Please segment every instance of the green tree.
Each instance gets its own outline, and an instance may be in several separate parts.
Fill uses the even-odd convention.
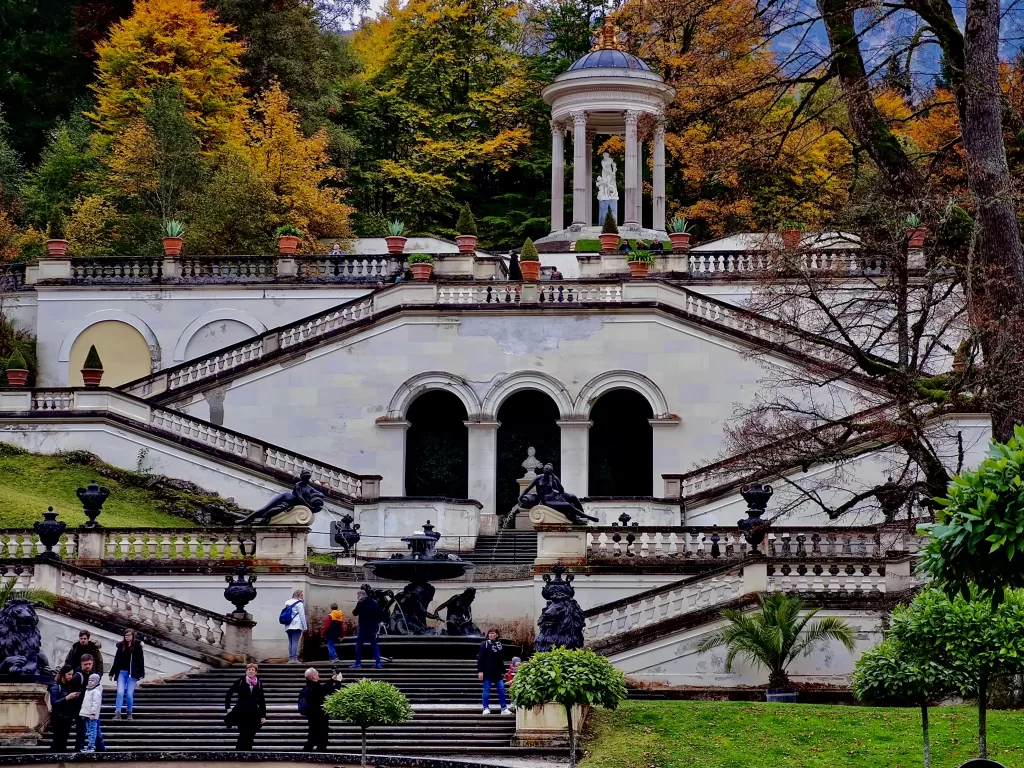
[[[59,123],[49,142],[42,152],[38,166],[26,178],[22,190],[23,213],[25,220],[39,228],[44,228],[58,213],[69,219],[76,201],[96,190],[95,175],[99,169],[99,164],[90,146],[91,128],[87,118],[76,112],[69,120]]]
[[[20,190],[23,171],[19,154],[10,143],[10,129],[5,119],[4,111],[0,108],[0,207],[18,197]]]
[[[364,767],[367,763],[366,735],[369,728],[378,726],[398,724],[412,719],[413,711],[406,698],[396,687],[387,682],[364,679],[346,686],[327,697],[324,703],[324,710],[330,717],[352,723],[361,729],[361,763]]]
[[[988,457],[974,470],[963,471],[949,484],[946,498],[937,498],[936,522],[930,529],[930,536],[920,568],[950,595],[970,596],[973,588],[981,595],[997,603],[1002,599],[1006,588],[1024,588],[1024,569],[1020,566],[1024,551],[1024,427],[1016,424],[1013,437],[1006,443],[992,442]]]
[[[724,670],[729,673],[737,656],[746,659],[756,667],[769,671],[769,689],[789,689],[791,684],[786,669],[800,654],[808,655],[820,644],[828,640],[836,640],[850,651],[854,649],[854,632],[846,622],[837,617],[826,617],[811,623],[819,609],[806,610],[803,601],[780,592],[776,592],[759,596],[760,610],[750,614],[734,609],[723,610],[722,615],[729,623],[704,639],[697,648],[702,654],[722,645],[728,647]]]
[[[952,599],[938,588],[929,588],[916,597],[907,608],[894,610],[889,636],[905,648],[915,650],[919,657],[940,664],[957,683],[963,696],[977,696],[979,716],[979,757],[987,757],[987,706],[989,683],[997,676],[1016,673],[1024,669],[1024,592],[1010,589],[996,608],[990,599],[980,599],[974,594],[970,600],[958,594]]]
[[[945,668],[933,658],[924,657],[913,649],[890,637],[865,653],[857,661],[851,681],[852,692],[859,700],[876,703],[892,701],[899,703],[910,701],[920,707],[922,720],[924,768],[931,768],[931,758],[928,709],[930,703],[960,692],[968,683],[954,672]]]
[[[561,704],[565,709],[569,735],[569,768],[575,768],[577,732],[572,720],[572,709],[576,706],[601,706],[614,710],[627,696],[623,673],[614,667],[608,659],[589,650],[558,648],[552,651],[536,653],[517,670],[510,691],[512,701],[519,707],[529,709],[549,703]]]

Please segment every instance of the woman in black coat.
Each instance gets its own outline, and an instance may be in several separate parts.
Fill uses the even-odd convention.
[[[228,689],[225,699],[225,709],[228,713],[225,718],[227,728],[238,727],[239,734],[236,744],[236,751],[252,751],[256,734],[266,721],[267,711],[263,687],[257,676],[258,668],[256,664],[249,664],[246,668],[246,675],[238,680]],[[237,702],[232,709],[231,700],[237,695]]]

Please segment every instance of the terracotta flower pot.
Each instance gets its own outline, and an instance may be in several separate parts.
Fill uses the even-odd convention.
[[[926,228],[922,227],[907,229],[908,247],[918,249],[924,247],[926,235]]]
[[[455,239],[461,254],[470,254],[475,252],[478,238],[472,235],[458,235]]]
[[[385,238],[387,245],[388,254],[403,254],[407,238],[399,236],[389,236]]]
[[[164,254],[171,257],[180,255],[182,248],[182,237],[164,237],[162,240],[163,244]]]
[[[540,279],[541,263],[538,259],[537,261],[520,261],[520,267],[524,281],[537,281]]]
[[[63,239],[48,239],[46,242],[47,251],[49,258],[60,258],[64,257],[68,248],[68,241]]]
[[[277,245],[278,243],[278,253],[281,255],[295,255],[299,242],[299,237],[291,235],[278,236]]]
[[[607,252],[615,251],[618,247],[621,239],[619,234],[615,233],[607,234],[601,233],[599,237],[602,247],[602,251]]]
[[[7,369],[6,374],[9,387],[14,388],[21,388],[25,386],[29,373],[28,369]]]
[[[802,232],[798,229],[785,229],[780,232],[784,248],[788,250],[795,250],[799,248],[802,237]]]
[[[645,278],[648,276],[649,268],[649,264],[645,262],[631,261],[628,265],[630,272],[630,279],[636,279]]]
[[[669,234],[669,239],[670,239],[673,251],[680,252],[688,251],[691,236],[690,233],[678,233],[674,232]]]
[[[85,387],[99,387],[103,374],[103,369],[93,369],[83,368],[81,371]]]
[[[415,263],[410,265],[414,281],[426,281],[430,279],[434,268],[434,265],[430,263]]]

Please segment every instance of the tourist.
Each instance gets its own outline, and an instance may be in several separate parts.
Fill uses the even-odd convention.
[[[352,615],[358,617],[358,626],[355,647],[354,663],[351,668],[361,668],[362,649],[365,643],[369,643],[375,660],[375,669],[382,669],[382,663],[377,636],[381,622],[384,618],[384,612],[375,597],[364,590],[360,590]]]
[[[499,631],[493,627],[488,630],[486,639],[479,646],[477,661],[478,677],[483,684],[482,697],[483,709],[482,714],[486,715],[490,714],[489,702],[491,685],[496,684],[498,692],[501,714],[506,715],[511,714],[506,702],[506,692],[503,678],[505,673],[503,657],[503,648],[499,638]]]
[[[70,690],[83,694],[75,699],[76,713],[76,742],[75,751],[82,751],[86,743],[88,728],[88,719],[82,716],[80,710],[84,703],[84,697],[90,676],[94,673],[94,660],[91,654],[83,654],[80,661],[80,667],[75,672],[71,679]],[[98,733],[96,744],[96,750],[105,752],[105,745],[103,739],[102,732]]]
[[[622,253],[628,253],[633,250],[628,240],[623,239],[620,246],[619,251]]]
[[[100,714],[102,703],[102,695],[101,678],[99,674],[93,673],[88,677],[88,684],[84,694],[80,712],[80,718],[86,721],[86,743],[81,751],[85,753],[95,753],[98,738],[100,734]]]
[[[91,634],[88,630],[82,629],[79,634],[79,638],[78,642],[73,644],[65,660],[65,664],[70,666],[74,669],[79,669],[81,662],[81,657],[87,653],[93,657],[94,663],[94,670],[101,675],[103,674],[103,658],[100,652],[101,644],[91,640]]]
[[[229,730],[235,726],[239,732],[235,747],[236,751],[252,751],[255,735],[266,722],[267,710],[263,686],[258,677],[258,666],[254,664],[247,664],[245,676],[239,679],[228,689],[225,699],[225,709],[228,713],[225,718],[225,724]],[[232,709],[231,701],[237,695],[237,702]]]
[[[332,246],[329,255],[335,256],[338,255],[342,255],[342,251],[340,243],[337,241],[335,241]]]
[[[330,611],[325,620],[322,633],[326,644],[330,661],[337,662],[338,658],[336,647],[336,643],[340,640],[343,635],[343,627],[344,615],[337,603],[332,603],[330,607]]]
[[[311,667],[305,671],[306,684],[299,696],[298,707],[300,713],[308,719],[308,730],[307,739],[303,747],[303,751],[317,751],[326,752],[329,738],[329,719],[323,708],[324,701],[329,695],[340,688],[342,677],[340,672],[333,675],[328,683],[320,683],[318,670]]]
[[[511,659],[509,668],[505,674],[504,681],[507,689],[512,683],[519,668],[522,664],[521,657],[516,656]],[[514,703],[510,701],[509,704],[509,709],[514,711],[516,707]]]
[[[136,639],[134,631],[130,629],[126,629],[123,634],[123,640],[116,645],[114,660],[109,676],[112,680],[116,679],[117,687],[114,720],[120,720],[122,708],[125,697],[127,698],[127,720],[133,720],[133,714],[134,694],[138,681],[145,677],[145,667],[143,645],[141,641]]]
[[[555,281],[559,281],[564,279],[563,274],[559,271],[557,267],[555,267],[551,274],[551,280]]]
[[[51,743],[50,752],[62,753],[67,751],[67,741],[78,714],[81,703],[81,692],[73,690],[71,686],[74,675],[74,668],[66,663],[59,671],[49,689],[51,713]]]
[[[304,602],[304,595],[302,590],[295,590],[291,598],[286,602],[279,619],[281,623],[285,625],[288,639],[288,663],[298,663],[299,645],[302,634],[308,628]]]
[[[655,238],[651,243],[649,247],[649,251],[663,251],[663,246],[659,238]]]

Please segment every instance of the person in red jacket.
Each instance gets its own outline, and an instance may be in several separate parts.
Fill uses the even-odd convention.
[[[344,637],[344,615],[337,603],[332,603],[330,607],[330,611],[325,619],[322,630],[322,634],[328,651],[330,661],[334,662],[338,661],[338,657],[335,645]]]

